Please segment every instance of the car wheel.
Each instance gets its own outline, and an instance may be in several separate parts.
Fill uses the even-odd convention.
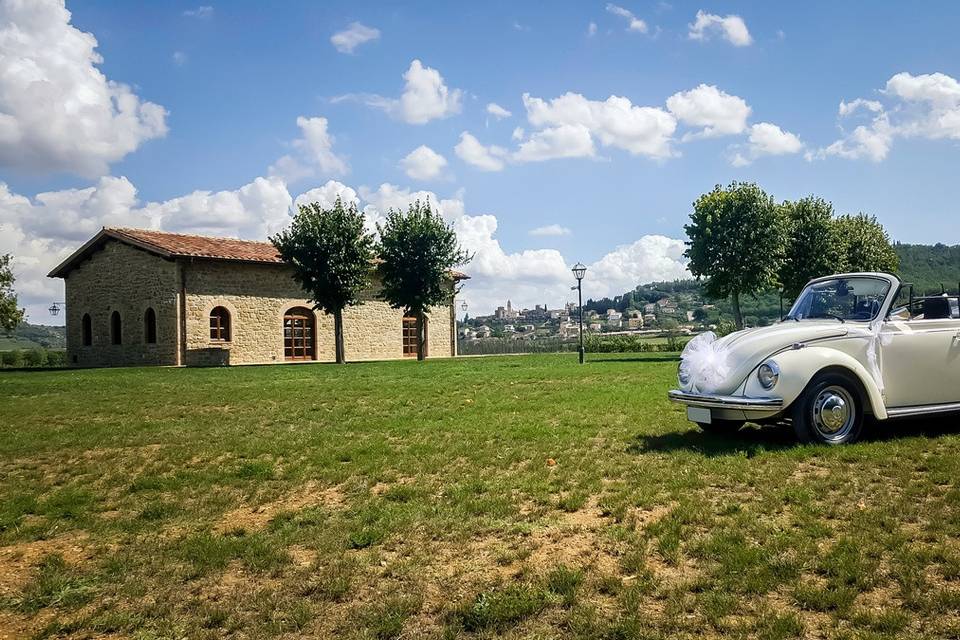
[[[698,427],[705,433],[721,435],[730,434],[734,433],[744,425],[744,421],[728,420],[715,420],[710,423],[697,423]]]
[[[864,414],[860,394],[856,386],[847,377],[837,374],[827,374],[818,377],[810,384],[794,405],[792,413],[793,426],[797,436],[803,443],[818,443],[836,445],[852,443],[859,439],[863,428]]]

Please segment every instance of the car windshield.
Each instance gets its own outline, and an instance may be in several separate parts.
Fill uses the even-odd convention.
[[[849,277],[819,281],[808,285],[801,293],[793,305],[787,318],[794,320],[832,318],[842,322],[849,321],[871,321],[877,317],[890,287],[889,282],[880,278],[864,277]]]

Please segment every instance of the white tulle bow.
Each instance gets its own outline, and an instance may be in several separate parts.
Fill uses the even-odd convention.
[[[717,341],[717,337],[714,332],[708,331],[697,336],[688,342],[681,355],[680,374],[681,379],[690,381],[686,384],[690,390],[709,393],[714,391],[720,387],[726,379],[730,371],[729,358],[729,349]]]

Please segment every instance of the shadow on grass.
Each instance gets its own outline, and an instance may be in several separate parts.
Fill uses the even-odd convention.
[[[650,452],[669,452],[684,450],[701,454],[709,457],[733,455],[744,455],[748,458],[763,452],[787,449],[798,445],[795,436],[789,425],[775,425],[759,426],[749,425],[733,433],[720,435],[706,433],[694,427],[686,431],[652,435],[638,434],[627,447],[627,453],[639,454]]]
[[[650,452],[670,452],[684,450],[701,454],[708,457],[744,455],[748,458],[763,452],[783,450],[800,445],[789,423],[784,423],[760,426],[750,424],[733,433],[722,435],[706,433],[695,427],[683,432],[674,432],[656,435],[641,434],[636,436],[626,449],[628,453],[638,454]],[[960,434],[960,415],[867,422],[861,442],[880,442],[919,437],[934,438]]]
[[[675,362],[679,361],[679,354],[650,355],[642,354],[638,354],[630,356],[604,357],[595,353],[592,359],[588,353],[586,363],[590,364],[612,362]]]

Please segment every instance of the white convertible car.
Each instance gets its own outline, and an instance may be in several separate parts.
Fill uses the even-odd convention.
[[[862,433],[865,414],[879,420],[960,411],[960,315],[957,296],[944,295],[913,298],[912,286],[887,273],[850,273],[819,278],[808,283],[783,321],[768,327],[739,331],[717,339],[711,332],[696,337],[684,348],[678,374],[680,388],[669,392],[669,399],[687,405],[687,417],[708,432],[736,431],[746,421],[762,423],[790,419],[800,441],[839,444],[854,442]]]

